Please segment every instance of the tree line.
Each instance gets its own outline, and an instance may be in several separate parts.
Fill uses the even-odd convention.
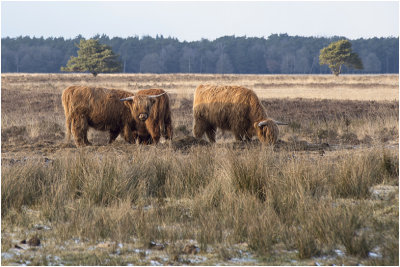
[[[122,63],[122,72],[129,73],[206,73],[269,74],[327,74],[332,73],[328,66],[319,64],[320,50],[333,42],[347,38],[337,36],[329,38],[323,37],[312,37],[290,36],[286,34],[272,34],[266,38],[250,37],[224,36],[212,41],[206,39],[190,42],[180,41],[176,38],[159,36],[153,37],[147,36],[122,38],[118,37],[110,38],[106,35],[96,35],[90,39],[97,39],[102,44],[109,45],[119,58]],[[1,64],[2,72],[53,73],[61,73],[61,68],[66,65],[71,56],[76,56],[78,49],[77,45],[83,37],[79,36],[72,39],[56,38],[40,38],[23,36],[15,38],[2,38],[1,55]],[[357,39],[351,40],[353,51],[359,55],[364,65],[362,70],[349,69],[343,66],[342,73],[399,73],[399,37],[394,37],[383,38]]]

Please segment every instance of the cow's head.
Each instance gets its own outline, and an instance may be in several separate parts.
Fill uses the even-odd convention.
[[[141,121],[143,122],[147,120],[150,114],[151,107],[153,106],[157,99],[157,97],[159,97],[166,93],[167,92],[157,95],[137,95],[129,97],[122,99],[120,99],[120,101],[124,101],[125,103],[129,108],[133,117],[136,121]]]
[[[278,122],[271,119],[267,119],[265,120],[259,121],[254,123],[254,127],[256,130],[257,135],[260,141],[265,144],[274,144],[277,142],[278,138],[279,130],[277,125],[287,125],[287,123]]]

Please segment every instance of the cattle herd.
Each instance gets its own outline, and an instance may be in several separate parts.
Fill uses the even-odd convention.
[[[62,103],[65,114],[67,137],[68,142],[72,133],[76,146],[90,145],[87,135],[89,127],[102,131],[109,131],[109,143],[111,143],[121,134],[127,143],[154,144],[159,142],[161,135],[166,139],[172,140],[173,134],[169,96],[163,89],[148,89],[140,90],[136,94],[121,90],[82,86],[70,86],[62,92]],[[196,138],[202,138],[205,132],[210,142],[215,142],[215,135],[217,128],[230,131],[234,134],[236,140],[242,140],[249,141],[255,134],[263,144],[274,144],[278,139],[278,126],[287,124],[268,118],[262,105],[254,91],[240,86],[225,86],[199,85],[194,92],[193,110],[194,124],[193,133]]]

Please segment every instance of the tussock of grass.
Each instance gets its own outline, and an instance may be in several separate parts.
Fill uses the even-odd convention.
[[[21,166],[2,167],[2,218],[6,223],[12,220],[16,224],[22,224],[22,214],[20,220],[12,214],[23,207],[38,210],[42,218],[51,224],[60,240],[67,240],[74,237],[96,241],[107,239],[126,241],[137,239],[145,246],[151,241],[170,242],[191,239],[197,240],[203,252],[210,246],[219,246],[226,244],[247,243],[249,248],[260,255],[273,254],[275,245],[283,241],[288,250],[297,249],[300,260],[329,252],[336,246],[344,246],[348,254],[364,257],[378,244],[368,227],[373,223],[368,217],[370,210],[362,205],[344,206],[334,203],[344,198],[353,201],[357,199],[368,199],[370,187],[385,180],[389,182],[397,179],[397,153],[386,151],[371,150],[361,155],[350,153],[334,161],[326,157],[303,161],[286,153],[277,153],[269,149],[254,148],[244,151],[238,151],[222,148],[216,151],[206,147],[194,147],[191,154],[178,154],[169,149],[164,149],[165,157],[156,157],[157,150],[149,149],[145,150],[139,147],[140,152],[132,156],[113,157],[101,155],[96,159],[84,151],[56,160],[50,164],[31,162]],[[393,255],[393,240],[385,248],[385,255]]]

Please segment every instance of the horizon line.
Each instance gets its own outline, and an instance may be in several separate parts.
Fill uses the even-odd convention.
[[[186,40],[181,40],[177,37],[170,36],[166,37],[162,34],[156,34],[156,37],[149,34],[140,36],[139,35],[135,35],[123,37],[119,36],[111,36],[104,34],[97,33],[91,37],[87,37],[79,34],[74,37],[54,36],[19,35],[14,37],[10,36],[2,36],[1,39],[9,38],[11,39],[24,38],[28,37],[34,39],[34,38],[39,39],[51,39],[62,38],[65,40],[72,40],[81,37],[81,39],[92,39],[101,38],[104,36],[110,39],[119,38],[124,39],[133,38],[137,38],[141,40],[149,37],[155,39],[159,38],[168,39],[176,39],[180,42],[198,42],[203,40],[214,41],[218,39],[226,37],[243,38],[243,37],[248,38],[258,38],[267,40],[271,36],[277,35],[278,36],[298,37],[307,38],[324,38],[328,39],[335,38],[344,38],[350,40],[368,39],[381,38],[399,38],[399,36],[394,36],[392,35],[388,36],[360,37],[352,39],[345,36],[335,35],[317,35],[313,36],[299,35],[290,35],[287,33],[272,33],[268,36],[260,36],[235,35],[225,35],[218,37],[214,39],[210,39],[203,37],[197,40],[188,41]]]

